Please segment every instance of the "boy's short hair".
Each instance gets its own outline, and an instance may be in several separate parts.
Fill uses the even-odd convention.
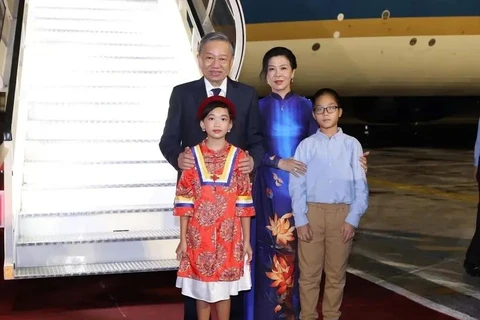
[[[321,88],[314,94],[312,104],[313,109],[315,109],[315,101],[319,98],[325,95],[329,95],[330,96],[334,99],[340,109],[341,107],[340,101],[340,97],[339,95],[334,89],[328,88]]]
[[[199,121],[203,120],[207,117],[210,112],[216,108],[223,108],[227,109],[231,120],[235,120],[236,116],[236,108],[232,101],[224,97],[220,96],[213,96],[203,100],[199,107],[197,111],[197,118]]]

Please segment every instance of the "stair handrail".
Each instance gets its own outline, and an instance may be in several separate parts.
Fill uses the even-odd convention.
[[[235,54],[233,63],[230,74],[230,77],[235,80],[239,79],[244,59],[245,54],[246,42],[246,25],[244,16],[243,11],[240,0],[228,0],[230,4],[232,11],[235,23],[236,40],[235,49]]]
[[[5,199],[4,211],[5,215],[4,228],[5,245],[4,274],[4,279],[12,279],[14,276],[14,267],[16,256],[15,245],[18,239],[18,212],[20,211],[21,197],[21,189],[23,178],[24,139],[15,137],[25,137],[25,123],[28,111],[24,106],[20,108],[19,96],[21,91],[20,85],[21,81],[23,64],[22,62],[23,50],[22,44],[25,35],[29,0],[19,0],[16,10],[16,21],[15,26],[12,26],[13,47],[9,49],[11,57],[10,75],[7,96],[6,109],[4,115],[3,143],[8,152],[4,162],[4,177]]]

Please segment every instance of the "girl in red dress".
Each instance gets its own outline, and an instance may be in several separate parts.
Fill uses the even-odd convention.
[[[182,289],[182,294],[197,300],[197,312],[199,320],[210,320],[211,305],[215,306],[218,320],[228,320],[230,312],[230,296],[239,294],[237,292],[251,289],[251,282],[249,264],[252,257],[252,249],[250,245],[250,218],[255,214],[253,206],[249,176],[240,172],[238,168],[238,161],[248,156],[240,149],[226,142],[226,134],[231,130],[236,114],[236,109],[231,101],[221,96],[214,96],[204,100],[198,110],[197,118],[203,131],[207,132],[207,139],[190,150],[195,160],[195,166],[191,169],[183,171],[176,190],[174,214],[180,217],[180,241],[176,253],[180,263],[176,286]]]

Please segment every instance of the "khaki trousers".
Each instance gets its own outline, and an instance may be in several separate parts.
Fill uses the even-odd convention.
[[[349,206],[344,204],[331,204],[309,203],[307,216],[313,233],[313,240],[309,243],[298,241],[299,270],[299,284],[301,309],[300,320],[318,320],[317,308],[319,297],[322,271],[326,272],[325,285],[322,308],[324,320],[338,320],[341,314],[339,310],[342,302],[346,276],[346,270],[352,244],[352,239],[344,244],[341,229],[349,210]]]

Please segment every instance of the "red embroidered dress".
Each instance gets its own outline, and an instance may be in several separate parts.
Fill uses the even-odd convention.
[[[190,216],[187,232],[187,252],[181,261],[178,274],[177,286],[182,288],[182,293],[197,299],[210,301],[226,299],[242,290],[247,290],[251,288],[250,275],[248,271],[248,281],[239,284],[239,279],[244,278],[243,235],[240,217],[250,217],[255,215],[253,206],[249,176],[241,173],[238,169],[239,160],[246,157],[245,153],[237,147],[227,144],[223,149],[215,152],[207,148],[205,141],[191,149],[196,164],[194,168],[184,171],[177,185],[175,201],[174,216]],[[217,286],[217,291],[223,291],[225,297],[221,298],[222,294],[209,292],[208,297],[194,293],[213,290],[210,285],[202,284],[215,282],[224,282],[230,285],[222,290]]]

